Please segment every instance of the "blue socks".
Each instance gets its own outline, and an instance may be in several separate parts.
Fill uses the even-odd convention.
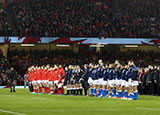
[[[124,95],[125,98],[128,98],[128,92],[129,91],[125,90]]]
[[[94,89],[92,88],[90,88],[91,92],[91,95],[93,95],[93,93]]]
[[[115,97],[116,95],[116,89],[113,89],[112,91],[114,95]]]
[[[103,88],[102,95],[104,97],[108,97],[108,90],[106,89],[105,91]]]
[[[135,91],[134,94],[134,99],[137,100],[138,100],[138,91]]]
[[[96,88],[94,88],[93,91],[93,95],[96,95],[97,93]]]

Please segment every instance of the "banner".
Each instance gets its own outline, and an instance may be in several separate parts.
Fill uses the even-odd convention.
[[[21,43],[26,44],[24,43],[30,44],[28,43],[32,44],[31,43],[33,44],[38,43],[53,43],[70,44],[132,44],[141,45],[139,44],[146,45],[160,45],[160,38],[101,38],[103,39],[95,38],[87,38],[81,37],[83,38],[65,37],[40,37],[42,38],[38,37],[11,37],[3,38],[5,37],[0,37],[0,43]]]

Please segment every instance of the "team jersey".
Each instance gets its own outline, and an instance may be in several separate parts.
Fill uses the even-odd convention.
[[[37,72],[35,71],[32,72],[32,77],[33,81],[36,81],[37,79]]]
[[[125,74],[125,81],[128,81],[129,77],[129,72],[126,68],[125,70],[126,71]]]
[[[98,79],[97,74],[97,69],[93,69],[92,74],[92,78],[93,80],[97,80]]]
[[[42,76],[43,80],[48,80],[47,76],[48,78],[48,70],[44,70],[43,73],[43,78]]]
[[[56,69],[54,73],[54,79],[53,77],[54,81],[59,80],[59,75],[58,77],[59,73],[59,69]]]
[[[117,78],[118,80],[122,79],[122,71],[119,67],[117,73]]]
[[[131,74],[131,79],[133,80],[137,80],[138,82],[138,70],[136,66],[135,65],[132,69]]]
[[[41,80],[41,71],[39,70],[36,71],[37,75],[36,73],[37,79],[37,80]]]
[[[110,80],[114,80],[116,75],[115,76],[116,72],[115,74],[115,69],[111,68],[109,69],[108,78]]]
[[[103,77],[103,70],[102,66],[99,66],[97,69],[97,77],[98,79]]]
[[[123,69],[121,71],[121,79],[124,80],[125,80],[126,71],[127,70]]]
[[[51,69],[49,76],[49,81],[54,81],[54,75],[55,77],[54,72],[56,71],[52,70]]]
[[[69,69],[68,72],[68,80],[70,80],[72,76],[72,69]]]
[[[103,72],[103,80],[107,81],[108,79],[108,75],[109,69],[107,67]]]
[[[32,74],[32,72],[28,72],[28,79],[29,81],[33,81]]]
[[[59,70],[59,74],[61,77],[61,79],[64,79],[65,77],[65,72],[63,68],[60,68]]]
[[[127,74],[129,80],[130,78],[131,80],[131,77],[132,67],[129,67],[128,72],[127,70],[128,74],[127,72],[128,76]]]
[[[88,71],[88,77],[91,77],[92,79],[92,73],[93,69],[91,68],[89,68]]]
[[[82,78],[83,71],[80,69],[76,71],[76,80],[80,80],[81,76]]]

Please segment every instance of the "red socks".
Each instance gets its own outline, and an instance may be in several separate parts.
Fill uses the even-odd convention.
[[[51,95],[52,94],[55,94],[55,90],[50,90]]]
[[[44,93],[47,93],[47,89],[48,88],[44,87]]]
[[[34,89],[34,92],[37,93],[38,93],[38,89]]]
[[[39,92],[42,93],[43,91],[43,87],[39,87]]]
[[[51,88],[47,87],[47,93],[50,93],[50,89]]]

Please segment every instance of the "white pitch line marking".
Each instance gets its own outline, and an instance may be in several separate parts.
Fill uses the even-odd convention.
[[[8,111],[0,109],[0,112],[9,113],[17,115],[26,115],[28,114],[19,113],[11,111]]]
[[[34,98],[32,99],[39,100],[47,100],[49,99],[43,98]]]
[[[50,112],[51,111],[56,112],[60,112],[73,111],[71,112],[75,111],[73,112],[79,112],[84,111],[82,112],[87,112],[100,111],[114,111],[116,109],[96,109],[92,110],[94,109],[90,109],[84,110],[86,109],[81,110],[77,109],[67,110],[63,109],[65,110],[55,110],[51,109],[53,110],[38,110],[41,112]]]
[[[140,109],[147,110],[156,111],[160,111],[160,109],[152,108],[146,108],[140,107],[136,107],[136,109]]]
[[[1,96],[8,97],[17,97],[14,95],[3,95]]]

